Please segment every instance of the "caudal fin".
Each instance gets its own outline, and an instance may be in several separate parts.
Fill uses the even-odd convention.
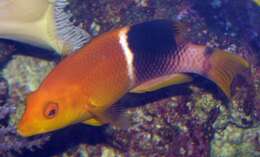
[[[249,68],[249,66],[248,62],[243,59],[242,57],[229,53],[223,51],[219,49],[214,49],[213,53],[210,55],[209,62],[209,68],[207,72],[207,75],[209,79],[216,83],[229,99],[231,96],[231,89],[230,91],[232,81],[236,75],[244,71]]]

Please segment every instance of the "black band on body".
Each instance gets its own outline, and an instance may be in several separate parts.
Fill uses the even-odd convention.
[[[136,73],[137,79],[141,82],[161,75],[167,73],[171,67],[169,67],[170,60],[173,58],[177,49],[177,46],[175,38],[176,32],[177,32],[173,22],[165,20],[153,20],[155,21],[145,22],[140,24],[132,25],[128,33],[128,44],[130,48],[134,55],[134,65]]]

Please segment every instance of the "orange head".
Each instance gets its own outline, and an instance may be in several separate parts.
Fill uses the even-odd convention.
[[[79,102],[81,100],[71,99],[72,98],[78,98],[76,97],[72,97],[69,95],[74,93],[63,91],[65,92],[58,92],[55,94],[51,91],[42,90],[38,90],[33,92],[27,97],[26,104],[26,109],[18,125],[18,133],[23,136],[26,137],[34,135],[48,132],[56,130],[75,123],[79,122],[83,120],[90,115],[87,112],[84,104]]]

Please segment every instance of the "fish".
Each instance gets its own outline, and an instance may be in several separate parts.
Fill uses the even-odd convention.
[[[120,105],[115,103],[127,93],[139,93],[152,92],[168,86],[191,82],[193,79],[191,74],[198,74],[210,80],[218,86],[228,98],[231,98],[230,89],[233,78],[249,68],[249,64],[246,60],[239,56],[219,49],[195,44],[185,39],[184,35],[185,27],[177,22],[164,19],[157,19],[127,26],[109,31],[96,37],[83,47],[61,61],[48,75],[40,85],[38,89],[29,94],[26,100],[26,109],[17,127],[18,133],[22,136],[27,137],[57,130],[76,123],[83,123],[88,125],[97,126],[109,124],[124,128],[129,127],[130,123],[127,115]]]
[[[260,0],[252,0],[259,6],[260,6]]]
[[[64,9],[68,3],[67,0],[0,0],[0,38],[5,39],[13,40],[50,50],[53,50],[58,53],[66,54],[75,50],[81,47],[88,41],[90,36],[87,32],[80,28],[76,26],[70,21],[71,15],[67,14]]]

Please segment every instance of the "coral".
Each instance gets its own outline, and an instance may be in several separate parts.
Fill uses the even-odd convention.
[[[14,127],[9,126],[7,127],[1,127],[0,130],[0,142],[1,140],[0,149],[0,155],[2,156],[6,156],[11,157],[15,156],[16,152],[21,152],[24,148],[29,149],[32,151],[36,148],[40,148],[41,145],[47,141],[48,141],[49,136],[41,137],[42,138],[38,137],[33,139],[24,139],[20,137],[16,134],[16,128]]]
[[[6,102],[6,101],[8,94],[8,86],[7,82],[4,78],[0,78],[0,106],[3,106]],[[0,115],[2,115],[1,113]]]
[[[260,152],[258,148],[260,146],[259,144],[260,140],[259,138],[260,130],[259,125],[257,128],[245,129],[239,128],[233,125],[229,125],[225,130],[216,132],[215,137],[212,141],[211,144],[211,156],[214,157],[222,156],[229,157],[239,156],[248,157],[256,157],[260,155]]]
[[[255,5],[253,1],[246,1],[240,0],[235,3],[231,1],[218,0],[210,1],[212,0],[207,0],[202,3],[198,1],[194,2],[190,1],[193,5],[193,8],[199,13],[201,17],[205,18],[207,24],[213,31],[218,32],[222,32],[226,35],[236,37],[236,39],[240,38],[240,40],[244,42],[248,42],[255,51],[258,51],[260,47],[259,37],[260,33],[260,24],[258,19],[260,18],[260,11],[259,6]]]
[[[0,44],[0,63],[2,64],[8,60],[8,58],[9,60],[12,54],[13,54],[15,49],[13,44],[10,43],[6,41],[4,42],[5,41],[1,41]]]
[[[42,59],[39,59],[26,56],[18,55],[14,55],[12,59],[6,66],[3,71],[3,76],[7,79],[8,83],[11,87],[15,88],[15,85],[18,84],[18,86],[26,86],[25,92],[28,92],[34,90],[38,87],[40,83],[43,79],[50,71],[54,66],[53,62],[46,61]]]
[[[54,65],[53,63],[39,59],[35,59],[35,58],[17,55],[18,56],[13,56],[13,58],[6,66],[6,67],[3,71],[3,75],[7,80],[10,87],[10,98],[16,106],[16,113],[12,115],[10,121],[11,123],[15,123],[19,120],[24,109],[24,100],[27,94],[32,91],[36,89],[42,80],[48,73],[52,68]]]
[[[32,151],[34,146],[38,146],[38,147],[48,139],[48,135],[43,138],[36,138],[28,140],[29,139],[23,139],[16,134],[16,129],[13,125],[9,124],[8,124],[7,120],[9,119],[10,114],[14,113],[16,109],[15,105],[8,99],[7,100],[8,90],[8,86],[7,82],[4,78],[0,78],[0,99],[1,103],[0,110],[0,156],[14,156],[13,150],[14,151],[20,151],[24,148],[31,149]]]
[[[38,147],[46,141],[48,141],[49,136],[38,137],[30,139],[24,139],[20,137],[16,134],[16,130],[15,125],[23,112],[24,104],[24,100],[26,93],[35,89],[39,84],[42,79],[48,72],[53,66],[53,64],[48,62],[34,59],[30,57],[20,56],[13,56],[13,60],[6,64],[6,68],[2,71],[2,75],[8,80],[6,81],[2,77],[0,80],[0,99],[1,104],[0,109],[0,120],[1,124],[0,131],[0,143],[1,141],[0,150],[0,155],[5,155],[13,156],[15,151],[20,151],[25,148],[33,150],[35,146]],[[39,66],[42,69],[38,69]]]

